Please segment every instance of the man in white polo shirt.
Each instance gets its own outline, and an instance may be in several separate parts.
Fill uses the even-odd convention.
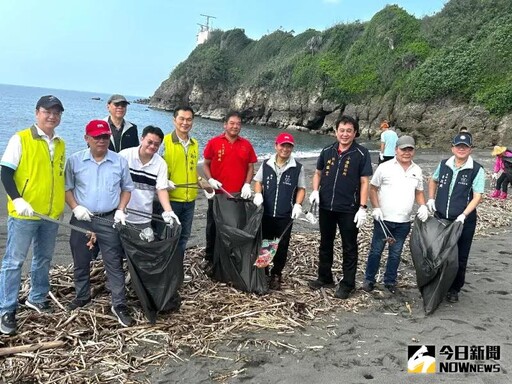
[[[421,221],[426,221],[428,217],[428,210],[425,204],[425,198],[423,192],[423,177],[421,168],[413,162],[415,147],[415,140],[409,136],[402,136],[397,140],[394,158],[379,165],[370,182],[370,200],[373,208],[372,215],[374,219],[374,226],[372,242],[368,257],[363,290],[369,292],[373,290],[376,282],[375,277],[379,268],[381,255],[385,247],[388,236],[383,230],[383,226],[388,228],[395,241],[388,244],[388,256],[384,279],[385,288],[392,293],[396,292],[397,273],[404,243],[411,227],[410,217],[415,201],[419,204],[418,217]]]
[[[128,161],[131,177],[135,185],[135,189],[132,193],[127,208],[145,213],[147,215],[138,215],[134,213],[129,213],[127,217],[126,221],[138,228],[143,229],[149,226],[151,222],[150,216],[153,212],[153,201],[156,194],[164,210],[162,217],[164,221],[172,225],[175,223],[181,225],[177,216],[172,210],[167,189],[168,185],[167,170],[167,165],[161,156],[157,154],[164,137],[164,135],[161,129],[150,125],[144,128],[139,146],[125,149],[118,153]]]

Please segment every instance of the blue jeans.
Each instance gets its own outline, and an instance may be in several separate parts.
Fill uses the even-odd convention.
[[[190,238],[195,207],[195,201],[189,202],[177,202],[171,201],[171,205],[173,210],[178,217],[181,223],[182,228],[180,238],[178,244],[178,248],[180,255],[184,256],[188,239]]]
[[[50,264],[53,256],[58,228],[58,224],[42,220],[31,220],[9,217],[7,221],[7,238],[5,254],[0,271],[0,314],[2,315],[8,312],[16,311],[21,280],[22,268],[30,247],[33,242],[33,251],[30,277],[31,281],[31,288],[28,299],[33,303],[45,302],[50,288],[49,277]]]
[[[405,240],[410,230],[411,222],[399,223],[384,221],[384,223],[396,240],[395,244],[389,244],[388,249],[388,256],[384,278],[384,285],[396,285],[397,273],[400,261],[402,251]],[[379,268],[382,253],[385,247],[387,237],[378,221],[374,221],[374,226],[372,242],[368,257],[365,275],[365,280],[375,284],[375,276]]]

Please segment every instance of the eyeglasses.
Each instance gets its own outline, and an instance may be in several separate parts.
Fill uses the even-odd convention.
[[[152,146],[159,147],[161,144],[161,142],[149,140],[149,138],[146,142],[148,146]]]
[[[115,107],[124,108],[128,107],[127,106],[127,103],[123,102],[115,102],[117,103],[113,103]]]
[[[111,139],[109,134],[101,134],[103,135],[94,136],[90,136],[94,141],[107,140]]]
[[[40,108],[39,111],[45,115],[48,116],[60,117],[62,115],[62,111],[52,110],[47,110]]]

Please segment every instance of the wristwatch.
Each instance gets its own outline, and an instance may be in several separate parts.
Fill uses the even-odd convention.
[[[366,209],[369,207],[366,205],[361,204],[360,207],[361,208]]]

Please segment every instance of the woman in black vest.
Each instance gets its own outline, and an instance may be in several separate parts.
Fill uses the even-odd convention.
[[[254,178],[255,182],[254,188],[255,196],[253,201],[256,206],[264,205],[264,215],[262,221],[262,238],[270,240],[281,237],[277,251],[273,259],[273,266],[271,270],[270,289],[280,290],[282,281],[282,271],[285,266],[292,227],[290,221],[299,217],[302,212],[302,203],[305,196],[305,178],[302,164],[296,161],[292,154],[294,146],[294,140],[292,135],[288,133],[282,133],[277,136],[275,146],[276,153],[263,163]]]
[[[448,159],[441,161],[429,182],[429,199],[426,206],[438,217],[452,221],[458,221],[464,224],[463,230],[458,243],[458,256],[459,266],[456,278],[452,284],[447,295],[447,302],[454,303],[458,301],[458,295],[464,284],[467,263],[473,238],[475,232],[477,219],[476,208],[481,201],[485,182],[485,174],[481,165],[473,160],[470,155],[472,150],[472,137],[470,133],[464,132],[456,135],[452,141],[452,150],[453,156]]]

